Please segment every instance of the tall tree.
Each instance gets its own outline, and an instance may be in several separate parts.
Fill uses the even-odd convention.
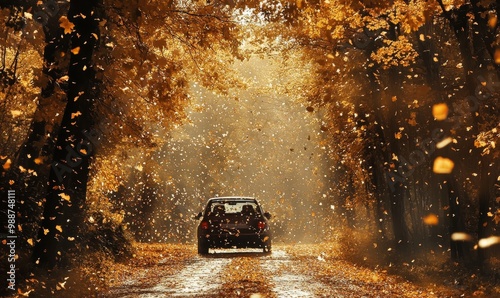
[[[45,202],[43,218],[34,252],[34,257],[39,265],[50,269],[65,259],[64,254],[73,241],[79,238],[79,227],[82,221],[83,207],[85,202],[90,160],[93,150],[93,146],[89,137],[94,120],[93,115],[93,109],[96,98],[99,94],[95,81],[95,66],[93,60],[93,54],[99,41],[100,0],[71,0],[67,17],[61,17],[60,24],[64,29],[64,34],[71,34],[71,56],[68,77],[67,102],[56,143],[52,165],[48,183],[48,190]]]

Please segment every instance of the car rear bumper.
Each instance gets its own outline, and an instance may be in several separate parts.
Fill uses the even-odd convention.
[[[270,234],[266,233],[239,234],[226,233],[209,233],[205,234],[198,234],[198,241],[202,241],[207,244],[208,248],[230,248],[234,247],[241,248],[262,248],[268,246],[270,242],[271,238]]]

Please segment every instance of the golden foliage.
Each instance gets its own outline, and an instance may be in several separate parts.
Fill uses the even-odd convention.
[[[70,34],[73,32],[75,25],[66,17],[68,16],[61,16],[59,20],[60,27],[64,29],[64,34]]]

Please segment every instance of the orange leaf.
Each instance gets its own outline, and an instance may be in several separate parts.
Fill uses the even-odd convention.
[[[70,196],[64,193],[60,193],[59,196],[63,199],[69,202],[70,202]]]
[[[73,30],[75,25],[71,22],[69,20],[66,16],[63,16],[59,19],[60,27],[64,29],[64,34],[68,34],[72,33]]]
[[[75,55],[79,54],[80,48],[81,47],[76,47],[72,49],[71,52],[74,56]]]
[[[451,159],[438,156],[434,161],[433,168],[433,172],[439,174],[447,174],[451,173],[454,167],[454,163]]]
[[[432,109],[432,113],[435,119],[441,121],[441,120],[445,120],[447,118],[449,110],[448,106],[444,103],[439,103],[441,104],[437,104],[433,105]]]
[[[434,214],[433,215],[432,213],[423,218],[423,220],[424,224],[428,225],[432,225],[433,226],[438,225],[439,221],[438,217]]]

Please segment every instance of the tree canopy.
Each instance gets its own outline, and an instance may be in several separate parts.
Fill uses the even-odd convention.
[[[274,101],[287,97],[304,108],[286,110],[304,114],[317,129],[306,134],[327,157],[310,155],[320,165],[310,172],[321,173],[312,203],[321,206],[314,216],[329,224],[338,223],[368,236],[370,243],[383,243],[394,252],[449,250],[454,261],[488,267],[488,259],[495,254],[485,240],[497,239],[500,216],[498,157],[498,99],[500,87],[500,35],[497,1],[349,1],[337,0],[315,1],[80,1],[20,1],[2,1],[0,15],[5,25],[0,42],[0,125],[2,129],[0,155],[2,192],[15,188],[22,199],[17,208],[20,260],[32,259],[36,267],[47,269],[72,267],[71,256],[86,251],[98,251],[91,245],[96,243],[115,259],[128,253],[132,241],[187,241],[188,224],[169,228],[168,239],[158,239],[154,232],[156,220],[165,224],[165,217],[184,217],[218,189],[214,186],[223,171],[237,169],[231,165],[242,153],[234,146],[222,144],[227,132],[207,132],[195,153],[202,157],[203,175],[188,182],[174,165],[177,158],[191,158],[195,164],[199,157],[178,156],[172,132],[180,126],[190,125],[189,110],[205,111],[204,104],[221,104],[219,98],[244,106],[241,96],[257,99],[272,92]],[[294,217],[304,206],[297,193],[288,197],[282,193],[286,183],[276,183],[276,191],[267,202]],[[245,63],[257,65],[264,60],[279,65],[270,71],[276,78],[263,82],[240,70]],[[201,181],[202,186],[194,193],[182,190]],[[251,134],[234,131],[232,138],[243,139]],[[301,135],[298,128],[282,129],[283,133]],[[250,105],[267,109],[266,102],[255,100]],[[285,217],[276,221],[286,235]],[[275,166],[267,156],[262,162],[266,167]],[[276,150],[296,151],[281,144]],[[251,133],[262,134],[262,125]],[[230,123],[223,116],[216,121]]]

